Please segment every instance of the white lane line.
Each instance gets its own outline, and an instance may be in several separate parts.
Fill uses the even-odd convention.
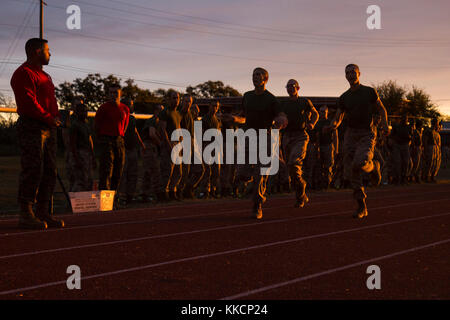
[[[371,263],[382,260],[391,258],[413,252],[448,243],[450,242],[450,238],[445,240],[439,241],[424,245],[408,249],[377,257],[365,260],[350,264],[340,267],[327,270],[309,275],[297,278],[287,281],[278,283],[271,285],[248,291],[239,293],[231,296],[225,297],[219,300],[232,300],[241,298],[267,291],[290,285],[322,276],[327,275],[348,269]]]
[[[229,225],[225,226],[202,229],[180,232],[165,234],[150,236],[140,237],[128,239],[94,243],[85,245],[67,247],[51,249],[36,251],[0,256],[0,260],[5,259],[49,253],[59,252],[69,250],[81,249],[102,246],[121,244],[132,242],[173,237],[207,232],[224,230],[263,225],[286,222],[315,218],[327,217],[345,214],[353,213],[354,210],[347,210],[331,213],[297,217],[293,218],[288,218],[257,222],[234,225]],[[417,202],[395,205],[372,208],[371,211],[376,210],[380,210],[401,207],[413,204],[420,204],[441,201],[439,200],[428,200],[430,201]]]
[[[347,233],[364,230],[387,226],[409,222],[422,220],[450,215],[450,211],[442,214],[425,216],[417,218],[412,218],[368,226],[353,228],[325,233],[306,236],[263,244],[230,250],[212,253],[167,261],[158,263],[135,267],[87,276],[83,276],[82,281],[87,280],[137,271],[174,264],[191,261],[237,253],[247,251],[271,247],[274,246],[289,244],[301,241],[308,240]],[[0,292],[0,295],[4,295],[21,292],[63,284],[66,284],[66,280],[52,282],[26,287],[13,289]]]
[[[127,209],[112,211],[116,214],[125,214],[129,211],[136,213],[155,213],[152,211],[164,211],[168,209],[172,209],[200,207],[205,207],[213,205],[228,204],[234,204],[239,201],[242,204],[248,204],[252,201],[248,199],[228,199],[230,200],[215,201],[203,203],[199,203],[185,202],[180,204],[163,206],[157,206],[138,208]],[[334,195],[341,196],[350,193],[352,190],[342,190],[320,194],[312,194],[311,200],[318,198],[334,198]],[[389,193],[393,190],[370,190],[370,200],[374,200],[386,198],[394,198],[398,196],[378,197],[371,196]],[[415,194],[422,195],[449,192],[444,190],[428,192],[421,192],[420,189],[412,189],[418,191],[413,193],[409,192],[401,196],[408,196],[406,197],[417,195]],[[78,213],[74,215],[57,215],[61,217],[90,216],[94,214],[103,214],[107,215],[112,213],[90,212],[85,213]],[[270,197],[271,201],[291,199],[295,196],[289,193],[288,195],[274,196]],[[17,221],[17,218],[7,218],[3,219],[0,219],[0,223],[5,222]],[[353,199],[346,199],[342,200],[335,200],[330,202],[342,202],[353,201]],[[155,212],[158,213],[166,213],[164,212]],[[43,232],[49,232],[48,230]]]
[[[234,229],[278,223],[288,222],[308,219],[326,217],[352,213],[355,210],[347,210],[338,212],[323,214],[280,219],[264,221],[242,224],[217,227],[202,229],[180,232],[165,234],[133,238],[129,239],[101,242],[84,245],[66,247],[36,251],[0,256],[0,260],[41,254],[58,252],[70,250],[82,249],[100,246],[104,246],[122,244],[131,242],[165,238],[187,235],[221,230]],[[430,201],[417,202],[372,208],[371,211],[376,210],[380,210],[401,207],[413,204],[420,204],[441,201],[439,200],[428,200]]]
[[[45,234],[55,232],[60,232],[68,230],[72,230],[89,229],[99,227],[105,227],[119,225],[125,225],[152,222],[167,221],[180,219],[180,220],[188,218],[202,217],[217,216],[230,213],[240,213],[249,212],[250,209],[244,209],[242,210],[226,210],[217,212],[210,214],[200,214],[185,216],[179,216],[163,218],[126,221],[107,223],[87,225],[87,226],[68,227],[60,229],[52,229],[32,231],[18,232],[0,234],[0,238],[3,237],[7,237],[23,235],[35,234],[40,233]],[[290,206],[284,206],[264,207],[264,210],[281,209],[286,208],[290,208],[293,206],[289,205]],[[398,198],[398,195],[391,195],[393,196],[386,197],[374,198],[368,199],[368,201],[373,200],[394,198]],[[327,204],[335,203],[340,202],[344,202],[355,201],[352,199],[347,199],[345,200],[338,200],[327,202]],[[448,193],[448,191],[439,191],[435,192],[421,193],[421,195],[441,193]],[[309,207],[313,205],[322,205],[325,203],[315,202],[307,205]],[[440,199],[436,200],[431,201],[438,201],[449,200],[447,199]],[[406,194],[404,196],[408,197],[416,195]],[[369,206],[369,211],[373,209]]]

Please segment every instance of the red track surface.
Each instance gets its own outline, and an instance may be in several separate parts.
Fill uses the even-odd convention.
[[[42,231],[17,230],[15,219],[0,220],[0,299],[280,299],[450,299],[450,184],[438,184],[368,190],[369,217],[358,221],[351,217],[355,205],[349,192],[318,193],[310,196],[310,202],[302,209],[294,209],[292,196],[270,197],[264,206],[264,217],[261,222],[250,218],[251,203],[247,200],[225,200],[202,202],[190,202],[169,206],[65,216],[67,228]],[[68,290],[66,268],[71,265],[78,265],[81,269],[81,290]],[[371,265],[378,265],[381,270],[381,290],[368,290],[366,268]]]

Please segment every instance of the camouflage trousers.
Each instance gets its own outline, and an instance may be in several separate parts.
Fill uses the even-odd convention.
[[[25,204],[33,204],[36,202],[46,207],[52,198],[56,182],[57,172],[56,158],[57,142],[57,132],[56,128],[50,129],[44,124],[36,120],[26,117],[20,116],[17,122],[17,131],[21,160],[21,169],[19,179],[18,202]]]
[[[308,134],[304,131],[298,131],[296,132],[285,132],[283,136],[283,141],[282,141],[284,153],[289,175],[296,194],[296,199],[301,201],[305,194],[306,182],[303,178],[303,174],[302,170],[303,162],[306,156],[308,142],[309,138]]]
[[[142,186],[142,193],[145,195],[155,194],[161,191],[162,187],[161,172],[161,162],[159,147],[149,140],[144,140],[145,150],[143,156],[143,162],[144,174]]]
[[[312,144],[308,143],[307,147],[305,163],[305,179],[308,185],[312,187],[317,187],[317,182],[319,179],[320,173],[319,158],[320,154],[319,151],[319,147],[316,143]]]
[[[236,156],[235,156],[233,160],[234,160],[233,164],[229,164],[225,163],[226,161],[226,157],[227,153],[226,149],[227,145],[225,142],[223,150],[224,154],[223,159],[224,159],[224,163],[221,168],[220,175],[221,185],[221,189],[224,190],[231,191],[234,185],[235,185],[235,181],[237,168],[235,164],[236,162]],[[237,145],[233,143],[234,156],[235,155],[236,155],[237,149]]]
[[[74,162],[73,169],[74,167],[73,173],[74,179],[73,186],[71,191],[76,192],[84,191],[88,191],[92,190],[93,182],[93,161],[91,151],[83,149],[76,150],[77,152],[79,161],[79,165]]]
[[[172,162],[171,153],[172,151],[170,147],[166,145],[162,145],[160,150],[161,154],[161,160],[160,164],[161,172],[162,186],[159,192],[176,192],[182,177],[182,168],[181,164],[177,165]]]
[[[425,158],[423,170],[423,178],[425,179],[437,177],[436,176],[440,168],[441,160],[441,154],[439,146],[435,145],[430,145],[425,148],[424,157]]]
[[[171,179],[176,182],[177,180],[178,182],[175,189],[181,191],[185,189],[190,189],[195,190],[203,180],[205,176],[205,171],[206,165],[202,163],[197,164],[194,160],[195,156],[198,159],[203,159],[200,150],[192,143],[191,150],[191,163],[181,163],[181,170],[174,170]]]
[[[422,156],[422,152],[421,147],[412,147],[411,150],[412,166],[411,170],[410,175],[414,177],[419,177],[420,175],[421,162],[423,161]]]
[[[326,145],[320,145],[319,148],[319,153],[321,173],[320,176],[325,183],[326,186],[328,187],[331,183],[333,177],[334,155],[334,146],[333,144],[330,144]]]
[[[264,169],[269,167],[267,165],[263,165],[258,158],[255,164],[250,163],[250,148],[249,143],[245,143],[245,148],[246,160],[244,164],[237,164],[237,181],[242,182],[245,184],[253,180],[253,190],[252,199],[255,204],[263,203],[267,200],[265,195],[267,187],[267,183],[269,175],[266,173],[269,171]],[[275,148],[279,148],[279,139],[275,145],[271,145],[271,134],[269,129],[267,136],[267,148],[273,156]],[[253,151],[256,152],[257,157],[260,152],[259,148],[260,148],[261,143],[258,135],[258,139],[256,145]],[[274,160],[279,160],[278,158]]]
[[[392,151],[393,152],[392,156],[394,168],[393,173],[395,178],[399,181],[410,175],[409,174],[410,170],[410,164],[411,158],[409,144],[400,144],[394,143]]]
[[[366,196],[362,180],[362,173],[370,173],[374,168],[373,159],[376,140],[376,135],[374,129],[360,129],[348,128],[345,133],[344,142],[344,177],[349,180],[354,191],[354,197],[357,199],[365,199]]]
[[[65,156],[65,172],[66,176],[69,181],[69,185],[68,192],[73,191],[74,186],[75,182],[75,176],[74,161],[72,152],[70,149],[70,146],[68,146],[69,149],[66,151]]]
[[[123,137],[101,136],[99,139],[99,190],[118,190],[125,162],[125,149]]]
[[[131,150],[125,149],[125,163],[121,180],[120,184],[121,188],[120,188],[122,192],[124,192],[129,196],[134,196],[136,190],[138,177],[138,151],[136,148]]]

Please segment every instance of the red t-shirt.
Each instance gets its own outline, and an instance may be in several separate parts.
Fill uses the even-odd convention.
[[[95,124],[96,130],[98,135],[115,136],[124,136],[129,120],[129,108],[125,105],[121,103],[118,107],[114,102],[107,102],[100,106],[96,113],[95,118]]]
[[[21,116],[26,116],[40,121],[52,126],[55,118],[59,117],[58,106],[55,95],[55,89],[51,77],[45,72],[43,70],[25,62],[15,71],[11,79],[11,86],[14,92],[17,108],[17,113]]]

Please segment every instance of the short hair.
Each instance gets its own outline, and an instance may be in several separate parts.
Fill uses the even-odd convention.
[[[28,40],[25,45],[25,50],[27,57],[28,58],[32,56],[35,52],[38,49],[42,49],[45,43],[49,43],[48,42],[46,39],[36,38],[32,38]]]
[[[295,84],[298,90],[300,87],[298,81],[294,79],[289,79],[287,83],[288,86],[289,83],[293,83],[291,82],[295,83]]]
[[[349,64],[344,68],[346,69],[352,67],[353,67],[359,71],[360,71],[360,69],[358,65],[354,64]]]
[[[169,89],[168,91],[167,89],[166,96],[166,97],[170,97],[173,93],[174,95],[174,93],[179,95],[179,92],[173,89]]]
[[[266,82],[269,78],[269,74],[267,70],[261,67],[258,67],[254,69],[253,72],[254,74],[256,71],[260,71],[262,72],[264,76],[264,80],[266,80]]]
[[[184,97],[190,98],[192,102],[194,101],[194,97],[190,94],[188,93],[184,93],[182,96],[182,98],[186,98]]]

